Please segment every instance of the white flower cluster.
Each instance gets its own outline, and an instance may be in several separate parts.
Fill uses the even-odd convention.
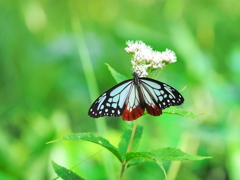
[[[160,52],[152,50],[152,48],[141,41],[127,41],[127,45],[129,46],[124,49],[133,56],[131,61],[133,69],[133,71],[137,73],[139,77],[145,77],[153,70],[158,68],[162,68],[170,63],[173,63],[177,61],[176,56],[174,52],[168,49],[167,48],[165,52]]]

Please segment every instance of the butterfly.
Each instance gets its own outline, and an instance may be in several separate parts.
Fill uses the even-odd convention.
[[[104,116],[112,116],[117,117],[121,116],[122,119],[129,121],[134,120],[140,117],[144,114],[146,108],[147,113],[154,116],[158,116],[162,114],[162,109],[172,106],[176,106],[181,105],[184,101],[183,96],[176,90],[172,87],[166,84],[156,80],[150,78],[142,77],[138,77],[137,73],[133,72],[133,79],[126,80],[118,84],[102,94],[101,96],[97,98],[90,108],[88,114],[90,117],[97,118]]]

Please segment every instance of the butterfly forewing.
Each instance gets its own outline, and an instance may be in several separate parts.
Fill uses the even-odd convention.
[[[164,109],[171,106],[181,105],[183,103],[184,99],[180,93],[172,87],[164,83],[148,78],[139,78],[141,83],[139,84],[144,87],[140,88],[145,90],[142,92],[146,93],[146,91],[151,98],[148,98],[144,99],[146,103],[150,106],[151,106],[155,103],[157,104],[154,104],[160,107],[158,108]],[[149,99],[151,99],[153,100],[149,102]]]
[[[121,116],[123,120],[134,120],[142,116],[144,112],[145,108],[149,114],[154,116],[158,116],[162,114],[162,109],[172,106],[180,105],[183,103],[184,99],[180,93],[172,87],[164,83],[149,78],[139,77],[134,72],[134,79],[127,80],[113,87],[109,90],[102,94],[92,105],[89,110],[88,115],[94,118],[105,116],[114,116],[116,117]]]
[[[133,84],[132,80],[126,80],[115,86],[110,89],[104,93],[98,98],[96,100],[92,105],[89,110],[88,115],[94,118],[96,118],[104,116],[121,116],[123,112],[123,109],[125,105],[125,102],[128,98],[130,93],[133,86]]]

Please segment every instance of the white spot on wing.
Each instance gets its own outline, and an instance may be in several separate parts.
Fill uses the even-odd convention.
[[[162,101],[163,99],[163,97],[161,96],[159,96],[159,100]]]
[[[168,93],[174,97],[175,97],[173,93],[172,94],[172,90],[171,87],[170,87],[166,85],[164,88]]]
[[[117,107],[117,103],[112,103],[112,107],[115,108]]]
[[[161,94],[159,90],[154,89],[155,94],[158,96]]]
[[[114,97],[113,98],[113,102],[115,102],[115,103],[119,101],[119,94]]]

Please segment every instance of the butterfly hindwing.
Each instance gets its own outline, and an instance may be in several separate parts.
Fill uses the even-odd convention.
[[[157,102],[157,100],[158,99],[154,98],[154,94],[152,94],[150,90],[146,87],[144,86],[146,85],[142,84],[140,86],[140,90],[143,98],[142,98],[144,102],[146,109],[148,113],[149,114],[154,116],[158,116],[162,114],[162,110],[159,106]]]
[[[104,116],[112,116],[116,117],[121,116],[123,120],[127,120],[129,121],[134,120],[142,116],[144,113],[145,107],[149,114],[154,116],[158,116],[162,114],[162,110],[170,106],[174,106],[181,105],[184,101],[184,99],[180,93],[172,87],[164,83],[157,81],[153,79],[142,77],[138,77],[134,72],[134,78],[129,80],[124,81],[113,87],[101,95],[92,105],[89,110],[88,115],[91,117],[96,118]]]
[[[143,99],[139,96],[142,94],[139,94],[138,87],[134,85],[128,97],[128,99],[126,99],[124,110],[122,116],[121,116],[123,120],[127,120],[129,121],[134,120],[138,118],[143,115],[144,111],[144,105],[141,100]]]
[[[184,99],[180,93],[172,87],[164,83],[157,81],[153,79],[147,78],[139,78],[141,83],[140,82],[144,94],[149,94],[145,96],[150,96],[150,98],[144,98],[145,102],[150,106],[152,106],[157,105],[160,109],[164,109],[168,107],[173,106],[181,105],[184,101]],[[153,108],[156,109],[158,108]]]
[[[92,105],[89,110],[88,115],[94,118],[96,118],[104,116],[113,116],[118,117],[116,116],[121,116],[123,112],[123,107],[124,109],[126,99],[128,99],[129,94],[131,91],[133,84],[133,80],[131,79],[129,80],[124,81],[113,87],[104,93],[98,98],[96,100]]]

